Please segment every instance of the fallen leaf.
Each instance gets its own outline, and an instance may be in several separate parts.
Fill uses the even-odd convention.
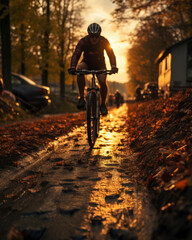
[[[167,204],[162,207],[161,206],[161,211],[164,211],[169,208],[174,204],[172,203],[167,203]]]
[[[186,151],[187,147],[186,143],[185,145],[177,149],[177,151]]]
[[[15,196],[15,194],[7,194],[5,197],[9,199]]]
[[[177,189],[184,190],[188,185],[188,179],[183,179],[183,180],[176,182],[175,185]]]
[[[31,175],[29,176],[28,176],[22,179],[24,181],[26,181],[34,178],[36,175]]]
[[[62,161],[60,161],[55,164],[58,166],[64,166],[64,162]]]
[[[35,189],[28,189],[28,191],[32,193],[36,193],[40,191],[41,190]]]
[[[15,161],[14,160],[13,164],[18,167],[20,164],[21,166],[21,162]]]

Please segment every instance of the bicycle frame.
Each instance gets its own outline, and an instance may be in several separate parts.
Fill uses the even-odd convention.
[[[87,95],[88,95],[90,91],[94,91],[96,94],[96,102],[97,100],[96,109],[96,118],[99,118],[100,113],[99,115],[100,98],[100,92],[99,88],[96,84],[96,74],[94,73],[92,73],[92,78],[91,87],[87,89]],[[86,114],[87,116],[87,111]]]
[[[77,75],[85,75],[92,74],[92,80],[91,87],[87,89],[87,98],[86,111],[87,127],[88,141],[91,148],[93,147],[98,136],[99,129],[100,113],[100,90],[98,86],[96,84],[96,76],[99,74],[112,74],[110,70],[78,70],[74,73]]]

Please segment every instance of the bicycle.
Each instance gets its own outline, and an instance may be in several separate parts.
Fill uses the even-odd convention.
[[[88,143],[92,149],[98,136],[99,131],[100,115],[100,90],[98,86],[96,84],[96,75],[99,74],[111,74],[113,73],[109,70],[77,70],[73,73],[76,75],[87,75],[92,74],[92,76],[91,87],[87,89],[86,104],[86,111],[87,127]]]

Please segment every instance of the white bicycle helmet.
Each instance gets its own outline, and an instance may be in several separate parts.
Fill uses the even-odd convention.
[[[91,35],[93,34],[100,35],[100,34],[102,30],[99,24],[95,23],[93,23],[89,25],[87,29],[88,34]]]

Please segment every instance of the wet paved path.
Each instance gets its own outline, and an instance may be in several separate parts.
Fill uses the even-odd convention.
[[[150,236],[155,222],[155,213],[149,201],[146,189],[137,183],[137,178],[138,172],[134,162],[135,157],[130,150],[124,148],[122,142],[128,138],[128,134],[124,132],[125,117],[127,113],[127,107],[124,105],[117,109],[111,110],[107,117],[101,118],[101,128],[99,137],[95,145],[94,149],[90,150],[86,138],[86,130],[85,126],[77,129],[68,136],[59,140],[59,144],[55,144],[55,149],[46,157],[39,161],[36,155],[36,163],[31,167],[30,163],[26,164],[27,171],[21,170],[16,174],[8,175],[13,181],[6,181],[1,185],[0,210],[0,239],[8,239],[5,237],[11,226],[15,226],[20,232],[24,231],[35,239],[49,240],[80,239],[128,239],[150,240]]]

